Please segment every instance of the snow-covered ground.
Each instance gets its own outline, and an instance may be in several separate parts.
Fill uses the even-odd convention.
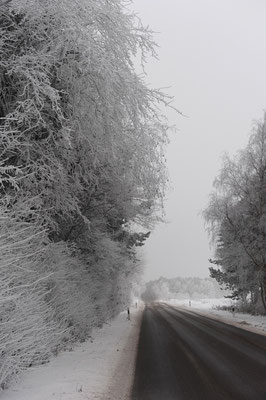
[[[189,302],[191,302],[191,307],[194,308],[204,310],[204,309],[209,310],[213,309],[218,306],[230,306],[234,304],[234,303],[231,299],[225,298],[208,298],[206,299],[194,300],[184,299],[180,300],[176,299],[172,299],[168,301],[170,304],[174,304],[182,306],[189,306]]]
[[[135,361],[142,312],[142,307],[131,310],[131,321],[128,321],[126,312],[121,313],[116,319],[109,324],[104,325],[103,329],[95,329],[92,333],[89,341],[75,346],[72,351],[64,352],[47,364],[37,368],[32,368],[28,370],[19,378],[18,382],[0,393],[0,400],[124,400],[129,399],[130,390],[133,381]],[[266,316],[254,316],[236,312],[234,316],[231,312],[214,309],[215,307],[225,305],[234,305],[229,299],[205,299],[201,300],[192,300],[189,307],[189,300],[169,300],[170,304],[183,307],[240,327],[266,334]]]
[[[233,312],[216,309],[216,307],[221,306],[234,306],[234,303],[231,299],[222,298],[218,299],[211,299],[191,300],[191,307],[188,300],[179,300],[173,299],[166,302],[173,305],[185,307],[192,310],[196,310],[202,313],[207,314],[212,317],[223,321],[224,322],[238,326],[242,328],[254,331],[262,334],[266,334],[266,316],[262,316],[252,315],[238,312],[236,311],[233,315]]]
[[[96,329],[92,332],[91,337],[87,342],[75,346],[72,351],[62,353],[45,365],[27,370],[19,379],[17,383],[13,385],[7,390],[0,393],[0,400],[100,400],[124,400],[128,398],[133,379],[136,352],[138,341],[142,310],[141,306],[138,310],[131,308],[131,321],[127,321],[127,312],[121,313],[116,319],[109,324],[104,325],[103,329]]]

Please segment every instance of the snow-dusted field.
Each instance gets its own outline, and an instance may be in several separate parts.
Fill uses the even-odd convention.
[[[191,307],[189,304],[189,300],[179,300],[173,299],[166,302],[173,305],[185,307],[192,310],[197,310],[200,312],[221,320],[228,323],[247,329],[255,331],[259,333],[266,334],[266,316],[259,316],[236,312],[234,314],[229,311],[218,310],[214,307],[221,306],[232,306],[235,304],[231,299],[222,298],[218,299],[211,299],[191,300]]]
[[[174,304],[184,306],[189,306],[189,301],[191,301],[191,307],[193,308],[210,310],[211,309],[218,306],[229,306],[233,305],[234,302],[230,299],[226,298],[215,298],[211,299],[205,299],[195,300],[191,300],[187,299],[183,300],[172,299],[167,302],[170,304]]]
[[[100,399],[105,400],[126,400],[131,388],[134,371],[135,358],[138,340],[142,309],[132,310],[131,315],[131,321],[128,321],[126,312],[121,313],[116,319],[102,328],[93,331],[90,340],[74,347],[73,351],[64,352],[47,364],[37,368],[33,368],[25,372],[18,382],[9,389],[0,394],[1,400],[92,400]]]

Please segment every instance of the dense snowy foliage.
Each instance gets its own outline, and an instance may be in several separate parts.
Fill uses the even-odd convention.
[[[101,324],[128,304],[131,286],[140,271],[135,248],[142,245],[148,236],[147,231],[156,219],[155,212],[161,205],[167,181],[163,150],[167,140],[168,127],[159,111],[160,104],[168,105],[169,99],[159,91],[147,88],[143,77],[135,73],[133,61],[139,58],[144,65],[146,55],[155,51],[150,31],[142,26],[139,20],[127,10],[123,0],[0,0],[0,192],[0,254],[1,262],[0,307],[1,320],[0,329],[0,385],[5,386],[13,376],[26,367],[44,362],[67,341],[85,338],[92,327]],[[132,226],[144,226],[144,233],[132,232]]]
[[[159,300],[182,299],[193,299],[216,298],[222,297],[226,294],[221,289],[218,284],[214,279],[210,278],[187,277],[185,278],[178,277],[174,278],[166,278],[162,277],[157,280],[151,281],[146,284],[144,288],[143,292],[141,296],[143,300],[147,302]]]
[[[212,193],[209,205],[205,211],[204,215],[210,229],[216,250],[216,258],[210,261],[218,268],[210,268],[211,274],[219,283],[225,283],[233,292],[233,298],[241,298],[245,303],[248,299],[257,308],[261,301],[266,311],[266,186],[266,120],[257,123],[250,137],[247,147],[232,160],[226,155],[220,174],[214,184],[216,190]]]

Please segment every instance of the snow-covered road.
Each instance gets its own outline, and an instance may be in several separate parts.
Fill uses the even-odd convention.
[[[20,377],[18,382],[9,389],[0,394],[1,400],[100,400],[126,400],[129,396],[133,379],[136,353],[137,348],[142,310],[131,310],[131,320],[128,322],[126,312],[121,313],[112,323],[104,325],[103,329],[96,329],[92,332],[90,340],[74,347],[72,351],[64,352],[47,364],[27,371]]]

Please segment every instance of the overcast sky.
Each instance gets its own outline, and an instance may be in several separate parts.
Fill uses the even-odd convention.
[[[266,7],[266,0],[135,0],[132,7],[139,15],[143,23],[156,32],[155,39],[159,46],[158,50],[159,60],[149,59],[146,69],[148,76],[146,81],[154,87],[170,87],[167,92],[175,97],[175,106],[190,118],[182,118],[170,111],[168,115],[169,121],[177,126],[178,132],[171,135],[171,141],[167,153],[168,164],[173,188],[166,202],[166,218],[169,224],[157,226],[146,245],[145,280],[155,279],[161,276],[171,277],[178,276],[208,276],[208,259],[211,255],[208,238],[204,228],[204,223],[199,213],[206,206],[213,181],[219,170],[223,153],[233,154],[246,145],[253,120],[262,118],[266,105],[266,29],[265,25]]]

